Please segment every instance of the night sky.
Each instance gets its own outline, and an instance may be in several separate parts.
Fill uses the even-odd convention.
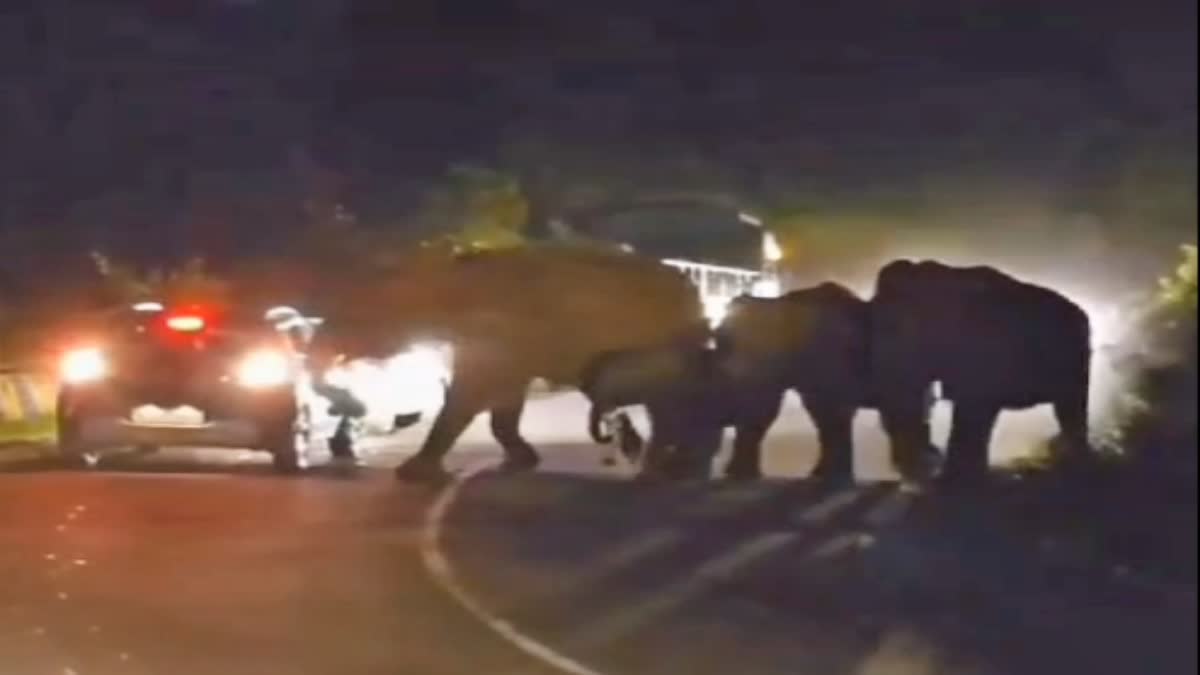
[[[868,190],[905,189],[914,175],[969,174],[988,180],[1019,176],[1085,191],[1120,159],[1124,139],[1155,129],[1194,144],[1196,111],[1195,2],[866,1],[808,3],[779,1],[627,0],[593,3],[552,0],[439,1],[355,0],[153,0],[122,2],[49,0],[0,10],[0,245],[67,251],[95,245],[145,256],[181,255],[218,243],[227,252],[269,247],[302,221],[305,199],[344,202],[364,223],[400,227],[417,194],[454,162],[472,161],[531,175],[630,175],[643,184],[719,187],[745,194],[771,194],[784,184],[849,197]]]

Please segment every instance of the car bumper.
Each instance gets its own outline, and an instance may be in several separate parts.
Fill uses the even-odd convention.
[[[121,418],[92,418],[80,421],[76,437],[78,444],[94,448],[139,445],[227,448],[234,449],[257,449],[267,446],[266,434],[258,424],[244,420],[224,420],[195,425],[165,425],[135,423]]]

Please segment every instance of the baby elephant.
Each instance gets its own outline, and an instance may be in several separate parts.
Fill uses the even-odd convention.
[[[589,432],[596,442],[609,443],[616,438],[622,445],[622,454],[634,461],[641,459],[643,477],[710,477],[713,458],[719,450],[724,428],[729,427],[736,429],[735,446],[757,447],[780,410],[783,392],[746,386],[731,379],[722,367],[716,350],[699,345],[668,345],[611,352],[596,359],[588,368],[581,388],[592,404],[589,416]],[[621,407],[644,405],[652,426],[648,446],[643,454],[634,450],[639,441],[627,415],[617,412]],[[609,434],[602,428],[609,422]]]

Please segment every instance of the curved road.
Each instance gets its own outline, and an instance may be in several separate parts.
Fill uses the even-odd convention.
[[[230,476],[174,473],[26,474],[0,477],[0,670],[4,675],[199,674],[227,675],[371,673],[538,673],[544,670],[481,627],[430,582],[415,551],[428,491],[399,487],[383,473],[343,479],[333,475],[289,481],[240,469]]]
[[[1141,656],[1176,648],[1175,633],[1194,635],[1194,596],[1177,608],[1145,610],[1146,598],[1085,588],[1082,600],[1044,590],[1046,578],[1025,571],[1004,578],[1023,593],[1015,603],[970,580],[1009,566],[1010,555],[978,548],[990,563],[983,570],[939,547],[926,522],[908,515],[914,500],[885,483],[827,495],[779,481],[741,488],[713,484],[648,488],[620,480],[621,468],[602,468],[600,450],[581,442],[585,410],[576,396],[554,396],[533,403],[524,427],[547,454],[545,473],[519,478],[483,477],[468,484],[446,523],[446,551],[468,588],[484,603],[536,637],[606,673],[820,673],[856,675],[1027,672],[1028,661],[991,657],[1017,651],[1003,641],[1018,640],[1051,673],[1086,664],[1095,672],[1123,672],[1133,662],[1161,673]],[[421,526],[435,492],[393,482],[388,471],[422,435],[418,427],[376,451],[365,467],[323,467],[299,479],[272,476],[262,456],[185,450],[147,458],[115,458],[102,472],[82,473],[29,464],[0,475],[0,675],[259,675],[556,673],[501,639],[433,584],[420,556]],[[794,409],[769,442],[768,465],[777,474],[802,473],[812,461],[811,430]],[[1109,630],[1136,644],[1079,662],[1062,641],[1103,635]],[[862,421],[861,475],[888,477],[870,417]],[[482,421],[469,430],[453,460],[465,463],[496,456]],[[1000,432],[1005,446],[1045,433],[1044,422],[1028,416]],[[1153,621],[1189,616],[1192,620],[1164,633]],[[1113,617],[1088,605],[1091,601],[1125,604]],[[977,631],[947,630],[975,621]]]

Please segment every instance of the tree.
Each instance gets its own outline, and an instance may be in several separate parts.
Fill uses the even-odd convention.
[[[443,183],[428,192],[415,218],[423,223],[422,230],[434,232],[434,239],[447,240],[459,246],[484,249],[503,248],[521,245],[524,240],[529,217],[529,203],[517,178],[505,172],[480,166],[463,164],[451,167]]]

